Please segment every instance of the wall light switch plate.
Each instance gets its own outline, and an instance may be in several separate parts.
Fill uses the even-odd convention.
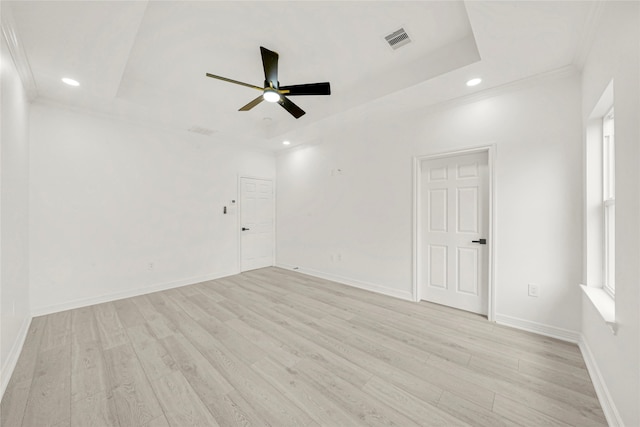
[[[528,295],[532,297],[539,297],[540,293],[540,289],[538,284],[528,284]]]

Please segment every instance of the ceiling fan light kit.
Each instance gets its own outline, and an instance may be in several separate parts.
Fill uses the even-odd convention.
[[[208,77],[251,88],[262,92],[262,94],[238,110],[241,111],[249,111],[264,100],[271,103],[278,103],[286,110],[297,119],[306,113],[303,110],[290,100],[287,96],[331,95],[330,82],[315,83],[286,86],[280,86],[278,79],[278,61],[279,57],[278,53],[260,46],[265,78],[264,88],[257,86],[227,78],[208,73],[205,74]]]
[[[264,100],[268,102],[273,103],[277,102],[281,99],[280,95],[277,91],[270,89],[265,89],[263,95]]]

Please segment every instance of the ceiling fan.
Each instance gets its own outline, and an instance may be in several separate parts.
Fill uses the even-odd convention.
[[[244,106],[239,109],[239,111],[248,111],[259,104],[264,100],[273,103],[277,102],[292,115],[297,119],[306,113],[303,110],[287,98],[287,96],[316,95],[331,95],[330,82],[315,83],[285,86],[280,86],[278,79],[278,63],[279,55],[275,52],[260,46],[265,78],[264,87],[257,86],[223,77],[207,73],[205,76],[259,90],[262,94]]]

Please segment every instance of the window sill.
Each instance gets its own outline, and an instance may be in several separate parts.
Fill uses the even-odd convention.
[[[587,286],[581,284],[580,286],[586,295],[599,313],[614,335],[617,333],[617,325],[615,321],[615,300],[601,288]]]

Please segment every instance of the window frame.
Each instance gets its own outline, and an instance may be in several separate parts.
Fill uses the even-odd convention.
[[[603,290],[613,298],[615,295],[615,130],[614,109],[612,106],[602,118],[602,188],[603,192],[602,197],[602,242],[603,246],[602,257],[602,266],[603,270],[602,285]]]

